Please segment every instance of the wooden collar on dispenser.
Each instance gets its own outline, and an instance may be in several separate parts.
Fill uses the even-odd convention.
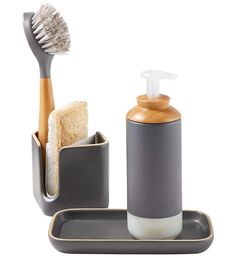
[[[138,105],[133,108],[129,111],[127,115],[127,119],[135,122],[146,123],[161,123],[172,122],[180,119],[181,118],[181,114],[176,109],[169,105],[170,99],[168,96],[159,94],[159,96],[151,99],[146,96],[148,95],[142,95],[137,97],[137,99]]]

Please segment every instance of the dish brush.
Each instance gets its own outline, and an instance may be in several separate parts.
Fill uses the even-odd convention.
[[[54,108],[54,103],[52,87],[50,76],[51,65],[54,55],[63,54],[69,51],[70,45],[70,37],[67,26],[60,14],[55,8],[48,4],[46,4],[41,6],[37,13],[29,12],[23,14],[23,24],[26,37],[32,51],[38,61],[40,70],[40,96],[39,119],[38,138],[41,144],[42,150],[42,156],[45,168],[46,150],[46,146],[48,135],[48,121],[49,115]]]

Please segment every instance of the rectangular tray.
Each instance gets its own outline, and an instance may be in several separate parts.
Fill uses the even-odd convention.
[[[183,211],[183,229],[180,235],[175,240],[137,240],[132,237],[128,231],[127,226],[127,210],[109,209],[68,209],[57,212],[52,219],[49,230],[49,238],[53,246],[59,251],[69,253],[122,253],[145,254],[143,253],[162,254],[199,253],[205,251],[211,244],[213,240],[213,228],[209,217],[204,213],[196,211]]]

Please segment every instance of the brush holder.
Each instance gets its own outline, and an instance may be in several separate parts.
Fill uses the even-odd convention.
[[[43,166],[41,145],[35,132],[32,136],[32,148],[33,180],[33,190],[34,196],[38,204],[44,213],[45,214],[51,216],[56,212],[63,209],[72,208],[107,208],[109,201],[109,144],[106,138],[101,133],[97,132],[96,134],[80,142],[79,145],[74,145],[62,148],[59,154],[59,193],[54,197],[48,197],[46,193],[45,175]]]

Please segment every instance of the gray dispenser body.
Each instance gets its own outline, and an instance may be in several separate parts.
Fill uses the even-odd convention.
[[[181,119],[172,122],[151,124],[152,123],[144,123],[134,122],[127,119],[127,166],[128,212],[133,215],[145,218],[164,218],[174,216],[178,214],[182,211],[182,188],[181,165]]]

